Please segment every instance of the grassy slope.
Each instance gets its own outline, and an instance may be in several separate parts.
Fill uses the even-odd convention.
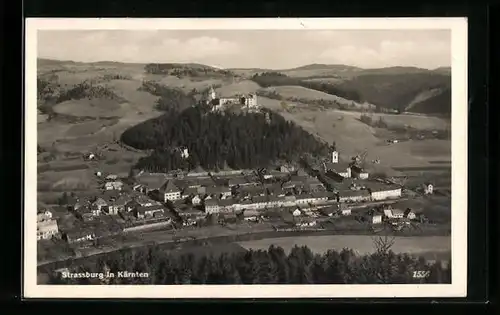
[[[413,67],[394,67],[375,69],[363,69],[340,65],[328,65],[314,64],[292,69],[280,70],[250,69],[230,69],[240,75],[249,77],[256,73],[260,73],[268,71],[277,71],[291,77],[300,78],[310,81],[319,81],[346,87],[358,91],[367,102],[394,109],[399,108],[403,110],[421,113],[436,114],[449,113],[451,106],[451,96],[450,92],[451,84],[450,68],[444,67],[430,70]],[[439,89],[433,89],[436,85]]]

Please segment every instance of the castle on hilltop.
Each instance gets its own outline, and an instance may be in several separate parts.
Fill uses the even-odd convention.
[[[209,91],[208,100],[208,104],[212,105],[212,111],[219,111],[224,109],[232,105],[238,105],[242,106],[242,108],[250,110],[254,109],[258,109],[259,107],[257,100],[257,95],[252,93],[244,95],[240,94],[236,94],[229,97],[221,96],[217,95],[217,94],[212,86]]]

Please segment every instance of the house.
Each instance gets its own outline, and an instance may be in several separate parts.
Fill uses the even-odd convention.
[[[180,200],[181,198],[181,190],[174,184],[172,180],[167,180],[167,182],[160,188],[160,192],[163,197],[164,202],[171,201]]]
[[[134,212],[135,216],[139,219],[150,218],[159,218],[164,216],[165,214],[165,208],[161,205],[152,205],[152,206],[136,208]]]
[[[368,191],[364,190],[342,190],[338,192],[338,202],[361,202],[370,200],[370,195]]]
[[[73,206],[73,210],[77,211],[79,208],[84,207],[90,207],[91,203],[92,202],[88,199],[90,198],[81,197],[83,198],[80,198],[75,202]]]
[[[291,173],[295,171],[295,167],[290,165],[282,165],[281,167],[280,165],[279,171],[283,173]]]
[[[381,200],[392,199],[400,198],[402,193],[401,187],[391,184],[386,184],[378,182],[372,182],[369,184],[367,184],[368,191],[370,191],[371,199],[375,201]]]
[[[253,185],[255,183],[253,183],[243,176],[233,176],[235,177],[231,177],[228,181],[228,185],[230,188],[233,187],[237,187]]]
[[[327,174],[328,176],[328,171],[332,172],[344,178],[351,178],[352,176],[351,166],[350,163],[346,162],[340,162],[338,163],[328,163],[326,164]]]
[[[52,213],[50,211],[46,210],[41,210],[37,215],[37,222],[47,221],[51,219],[52,219]]]
[[[342,215],[345,216],[351,215],[352,213],[352,209],[350,208],[341,208],[340,210]]]
[[[369,173],[360,167],[355,165],[351,167],[351,174],[353,178],[362,179],[368,179],[369,175]]]
[[[106,180],[113,181],[117,179],[118,177],[118,176],[114,174],[110,174],[106,176],[105,179]]]
[[[378,224],[382,223],[382,215],[378,214],[376,214],[372,216],[372,224]]]
[[[119,181],[109,181],[111,182],[106,182],[104,186],[105,190],[122,190],[124,185],[123,182]]]
[[[181,198],[185,200],[191,198],[196,195],[197,195],[198,191],[199,190],[195,187],[187,187],[182,191]]]
[[[312,198],[314,198],[312,201],[313,204],[319,204],[327,202],[331,196],[332,195],[328,192],[316,192],[311,194]]]
[[[403,211],[399,209],[393,209],[391,210],[392,212],[392,218],[398,219],[402,219],[404,216],[404,211]]]
[[[229,213],[234,211],[234,200],[230,199],[221,199],[223,200],[219,200],[217,203],[219,207],[219,212]]]
[[[57,222],[58,221],[50,219],[49,219],[37,222],[37,240],[45,239],[49,239],[58,234],[59,231]]]
[[[107,213],[113,215],[115,215],[119,213],[117,212],[125,211],[125,208],[128,203],[132,200],[129,196],[125,195],[121,195],[115,200],[110,201],[108,204],[108,209]]]
[[[206,200],[204,204],[204,208],[206,213],[208,214],[217,213],[219,212],[219,206],[217,201],[215,200]]]
[[[426,195],[433,194],[434,186],[430,183],[425,183],[424,186],[424,194]]]
[[[91,206],[93,205],[90,206],[82,207],[78,209],[77,213],[77,217],[81,218],[84,221],[90,221],[101,214],[101,211],[96,207],[98,206]]]
[[[315,219],[310,217],[302,217],[296,222],[296,226],[301,227],[312,227],[316,225],[317,223]]]
[[[107,207],[108,205],[106,201],[102,198],[101,197],[97,197],[94,201],[93,203],[92,201],[91,207],[95,208],[96,209],[100,212],[106,210],[107,212]]]
[[[196,205],[200,205],[202,201],[202,200],[199,195],[195,195],[191,200],[191,203],[196,206]]]
[[[302,214],[302,212],[298,209],[296,209],[292,211],[292,215],[295,217],[301,216]]]
[[[64,233],[64,239],[69,243],[76,243],[86,241],[95,240],[96,236],[94,232],[88,229],[83,229],[85,230],[75,230]]]
[[[219,199],[225,199],[231,197],[231,190],[229,187],[221,186],[215,186],[211,187],[206,187],[206,189],[205,190],[207,195],[214,196]]]
[[[407,208],[404,212],[404,218],[406,218],[410,220],[415,220],[417,216],[416,215],[414,211],[413,213],[413,210],[409,208]]]

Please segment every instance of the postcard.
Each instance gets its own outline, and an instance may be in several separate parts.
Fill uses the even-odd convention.
[[[467,289],[467,19],[463,18],[346,18],[88,19],[28,18],[25,30],[25,135],[24,290],[25,298],[322,298],[465,297]]]

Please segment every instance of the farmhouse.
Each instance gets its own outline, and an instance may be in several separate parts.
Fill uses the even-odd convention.
[[[372,216],[372,224],[378,224],[382,223],[382,215],[378,214],[376,214]]]
[[[372,183],[366,185],[370,193],[371,197],[371,199],[375,201],[379,200],[392,199],[400,198],[402,193],[401,188],[401,187],[395,185],[391,185],[377,182],[370,182]]]
[[[204,204],[204,208],[206,213],[208,214],[217,213],[219,212],[219,205],[216,200],[206,200]]]
[[[37,222],[47,221],[48,220],[52,219],[52,213],[50,211],[46,210],[41,210],[37,215]]]
[[[181,192],[179,188],[170,180],[167,180],[167,181],[159,190],[163,197],[164,202],[167,202],[168,200],[173,201],[181,199]]]
[[[108,214],[117,214],[121,211],[125,211],[125,208],[128,203],[132,200],[129,196],[125,195],[121,195],[115,200],[110,201],[108,204]]]
[[[360,167],[355,165],[351,167],[351,174],[353,178],[362,179],[368,179],[369,175],[369,173]]]
[[[101,197],[97,197],[91,205],[92,208],[95,209],[100,212],[105,210],[106,209],[108,205],[106,201],[102,198]]]
[[[77,217],[79,217],[84,221],[90,221],[101,214],[101,210],[96,206],[90,205],[91,206],[81,207],[77,212]]]
[[[45,239],[49,239],[58,234],[59,231],[57,222],[58,221],[50,219],[46,219],[48,220],[44,220],[37,222],[37,240]]]
[[[124,185],[123,182],[119,181],[109,181],[111,182],[106,182],[104,187],[106,191],[107,190],[122,190]]]
[[[340,176],[346,178],[351,178],[352,176],[350,163],[344,162],[340,162],[338,163],[327,163],[326,165],[327,171],[327,176],[329,171],[339,175]]]
[[[88,229],[77,229],[70,231],[66,232],[63,234],[63,238],[69,243],[76,243],[86,241],[94,240],[96,237],[95,233],[90,229],[86,228]]]
[[[153,206],[135,208],[137,209],[134,212],[135,216],[139,219],[150,218],[159,218],[164,216],[165,214],[165,208],[161,205],[151,205]]]

